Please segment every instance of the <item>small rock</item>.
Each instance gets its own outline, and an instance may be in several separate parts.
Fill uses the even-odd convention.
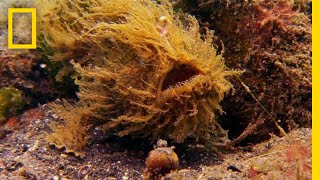
[[[146,160],[146,169],[144,173],[144,179],[157,179],[162,176],[170,172],[178,169],[179,165],[179,159],[177,155],[173,150],[173,147],[165,147],[167,146],[167,142],[162,140],[159,140],[157,144],[157,148],[156,148],[149,153],[149,155]]]

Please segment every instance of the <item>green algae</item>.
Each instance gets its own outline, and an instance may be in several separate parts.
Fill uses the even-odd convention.
[[[0,89],[0,124],[4,123],[10,116],[12,116],[16,115],[19,110],[23,107],[25,103],[23,99],[23,95],[21,91],[13,87],[4,87]]]

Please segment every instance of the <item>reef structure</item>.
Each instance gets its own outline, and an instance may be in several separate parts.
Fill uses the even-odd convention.
[[[250,142],[255,142],[267,139],[270,133],[281,134],[275,126],[275,120],[286,132],[301,127],[311,127],[311,114],[312,110],[311,106],[312,94],[311,69],[312,65],[311,34],[311,0],[296,0],[292,1],[280,0],[274,1],[264,0],[248,1],[242,0],[238,1],[218,0],[208,1],[204,0],[194,1],[182,0],[176,1],[175,8],[191,14],[195,15],[199,21],[202,29],[211,29],[215,30],[216,40],[224,42],[224,54],[225,62],[227,67],[245,70],[245,72],[240,76],[241,82],[236,78],[233,82],[235,89],[234,94],[227,96],[222,103],[222,107],[226,110],[226,115],[221,117],[221,122],[223,127],[229,130],[229,137],[234,138],[238,138],[246,129],[251,131],[251,136],[246,139]],[[245,136],[237,140],[239,143]],[[252,93],[256,98],[252,98]]]
[[[13,113],[9,113],[10,116],[17,115],[16,113],[22,112],[26,109],[36,107],[40,104],[43,104],[54,100],[57,98],[70,98],[70,95],[75,97],[74,86],[70,85],[73,81],[69,78],[61,79],[64,81],[57,81],[56,75],[62,66],[61,63],[50,61],[47,56],[50,54],[50,49],[45,49],[41,43],[41,49],[8,49],[8,8],[30,8],[37,7],[37,0],[3,0],[0,4],[0,89],[15,89],[23,94],[23,98],[25,103],[20,105],[21,109]],[[30,44],[32,31],[31,22],[32,20],[31,13],[13,13],[12,18],[13,30],[12,28],[13,44]],[[45,54],[41,52],[45,50]]]
[[[43,1],[40,26],[46,44],[51,47],[54,53],[51,57],[53,61],[60,61],[72,66],[76,72],[78,77],[76,83],[79,87],[79,102],[75,103],[62,102],[53,105],[54,111],[64,119],[62,123],[51,124],[53,132],[49,136],[49,141],[58,147],[65,147],[67,151],[81,152],[88,141],[88,130],[93,127],[102,129],[107,133],[122,136],[145,137],[154,140],[158,138],[169,139],[179,143],[191,138],[201,142],[222,143],[228,141],[227,132],[222,129],[216,120],[216,114],[224,112],[219,104],[226,94],[233,86],[227,78],[240,72],[226,69],[223,58],[212,45],[213,34],[208,30],[204,36],[200,36],[198,23],[192,16],[179,13],[175,15],[169,2],[165,1],[158,2],[143,0],[92,0],[88,1],[70,0],[63,0],[59,1]]]

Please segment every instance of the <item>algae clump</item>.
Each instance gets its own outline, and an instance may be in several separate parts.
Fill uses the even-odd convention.
[[[226,133],[216,121],[216,114],[223,112],[219,104],[227,92],[233,87],[227,78],[239,72],[226,70],[223,59],[212,45],[213,34],[209,31],[202,38],[199,32],[198,22],[191,16],[184,14],[174,14],[170,3],[166,1],[157,2],[144,0],[93,0],[87,1],[63,0],[61,1],[44,1],[42,10],[41,31],[54,53],[51,58],[56,61],[70,62],[80,77],[75,81],[79,87],[79,102],[73,104],[65,101],[53,105],[54,111],[63,118],[63,122],[52,125],[53,133],[49,135],[49,141],[59,147],[64,147],[69,151],[81,152],[87,141],[89,127],[100,127],[108,134],[116,134],[120,136],[147,137],[153,140],[158,138],[169,139],[179,142],[184,142],[187,137],[203,143],[210,142],[222,143],[227,140]]]
[[[0,88],[0,124],[3,124],[9,117],[14,115],[21,109],[24,104],[23,96],[22,92],[17,89],[13,87],[2,87],[4,88]]]

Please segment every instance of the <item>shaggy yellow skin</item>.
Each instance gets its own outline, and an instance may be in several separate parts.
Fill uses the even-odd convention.
[[[211,45],[213,36],[209,31],[203,39],[200,37],[198,23],[193,17],[183,14],[174,14],[170,4],[164,1],[160,4],[145,0],[91,0],[87,1],[67,0],[61,0],[43,3],[42,21],[40,25],[49,45],[54,49],[55,54],[51,59],[59,61],[67,61],[74,60],[72,64],[81,77],[77,82],[80,89],[79,95],[80,100],[75,106],[65,102],[61,105],[54,105],[54,110],[65,120],[63,125],[53,124],[54,133],[49,135],[49,139],[52,143],[76,151],[80,151],[86,140],[86,129],[82,127],[101,125],[106,132],[114,132],[121,136],[130,135],[140,137],[147,137],[172,139],[177,142],[183,142],[188,136],[197,139],[195,140],[222,142],[226,139],[226,133],[215,120],[215,112],[222,112],[219,103],[232,86],[226,78],[238,72],[227,71],[222,58]],[[73,131],[66,137],[64,132]]]

